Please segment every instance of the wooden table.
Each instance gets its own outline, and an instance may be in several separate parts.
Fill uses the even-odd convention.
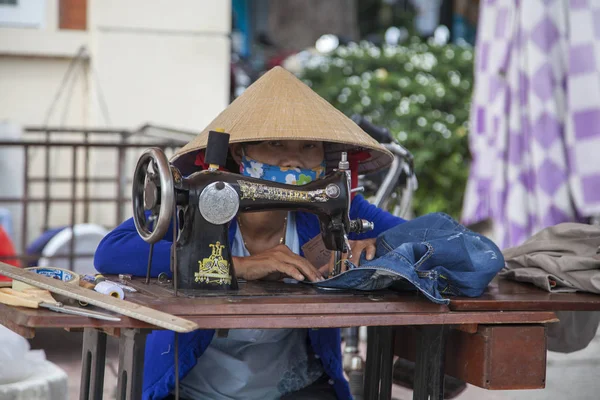
[[[487,389],[500,390],[535,389],[545,387],[546,337],[545,325],[530,324],[504,325],[477,324],[470,326],[466,325],[448,332],[445,339],[448,344],[442,352],[444,342],[438,343],[438,354],[441,358],[439,363],[444,371],[467,382]],[[525,284],[498,278],[492,281],[483,295],[477,298],[452,298],[449,308],[452,312],[497,312],[594,311],[600,310],[600,296],[595,294],[581,293],[548,293],[530,284]],[[418,359],[420,355],[415,353],[414,347],[408,346],[411,341],[423,339],[423,333],[408,327],[396,328],[395,354],[410,360]],[[415,380],[415,385],[424,384]]]
[[[315,328],[369,326],[369,335],[365,389],[365,399],[391,399],[391,381],[395,327],[402,326],[418,327],[421,331],[415,350],[417,360],[414,399],[442,399],[446,349],[453,349],[457,332],[464,345],[473,342],[460,335],[476,335],[486,329],[505,328],[504,335],[510,338],[511,332],[522,332],[517,340],[495,343],[520,349],[527,340],[531,347],[545,351],[545,324],[557,321],[553,310],[586,307],[600,307],[600,296],[588,295],[560,295],[560,301],[538,289],[531,288],[535,293],[525,290],[521,284],[506,285],[503,281],[492,283],[487,294],[478,299],[455,299],[449,306],[437,305],[414,293],[376,292],[322,291],[303,284],[288,284],[277,282],[241,282],[239,292],[204,292],[201,297],[174,297],[170,286],[153,281],[147,286],[140,277],[128,283],[139,291],[129,295],[126,299],[192,320],[205,329],[268,328]],[[120,336],[118,392],[122,398],[132,399],[141,398],[144,349],[146,336],[154,326],[124,316],[120,322],[109,322],[40,310],[17,308],[0,305],[0,323],[26,337],[33,337],[36,328],[84,328],[81,399],[101,399],[107,333]],[[493,365],[498,354],[477,355],[457,352],[452,357],[478,357],[484,362]],[[545,369],[545,354],[543,359],[528,360],[532,367]],[[465,364],[464,359],[457,359],[455,364]],[[522,335],[525,330],[536,334]],[[586,296],[577,300],[572,296]]]
[[[550,293],[540,289],[531,284],[526,284],[497,277],[492,281],[483,295],[477,298],[453,298],[449,308],[454,311],[496,311],[500,310],[507,311],[595,311],[600,310],[600,295],[588,293]]]

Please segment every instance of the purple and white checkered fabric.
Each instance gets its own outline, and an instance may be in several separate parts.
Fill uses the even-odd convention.
[[[496,241],[501,248],[519,245],[534,233],[546,227],[568,221],[577,221],[600,213],[600,0],[481,0],[476,51],[476,68],[471,120],[470,147],[473,158],[463,211],[463,223],[473,223],[488,218],[494,221]]]

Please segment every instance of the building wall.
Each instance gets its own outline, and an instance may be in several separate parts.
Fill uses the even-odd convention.
[[[194,130],[201,129],[217,115],[228,103],[230,9],[229,2],[204,0],[153,1],[135,0],[92,0],[89,14],[90,38],[92,62],[98,74],[98,83],[101,87],[108,105],[111,120],[114,125],[132,128],[149,121],[159,124]]]

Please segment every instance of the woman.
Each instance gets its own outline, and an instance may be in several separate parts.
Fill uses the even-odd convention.
[[[227,338],[215,338],[213,330],[199,330],[179,337],[179,355],[182,398],[196,399],[302,399],[351,399],[348,384],[343,376],[339,329],[272,329],[268,330],[240,329],[230,330]],[[317,216],[301,212],[269,211],[265,212],[241,214],[230,224],[230,236],[234,267],[237,277],[249,280],[278,280],[285,277],[314,282],[321,280],[328,274],[329,265],[318,269],[303,257],[302,246],[321,233]],[[241,174],[271,181],[301,184],[322,177],[327,169],[326,160],[339,155],[338,146],[322,140],[304,140],[297,129],[284,129],[279,134],[282,140],[259,140],[261,135],[248,129],[238,129],[228,122],[228,110],[235,109],[249,92],[254,104],[262,95],[251,87],[210,125],[222,124],[231,135],[230,159]],[[127,273],[144,276],[149,246],[137,234],[132,220],[128,220],[108,235],[99,246],[95,258],[95,265],[100,273]],[[164,398],[173,392],[175,380],[172,349],[173,331],[155,331],[147,338],[143,398]],[[350,217],[366,219],[374,223],[375,229],[367,234],[351,237],[352,257],[358,260],[364,251],[368,260],[374,256],[376,235],[404,221],[371,205],[359,195],[352,200]],[[307,88],[297,87],[292,92],[286,85],[296,85],[295,78],[283,70],[271,71],[253,85],[261,89],[266,81],[270,90],[266,98],[277,97],[279,105],[288,110],[287,103],[295,105],[293,109],[306,110],[297,100],[273,93],[273,87],[281,88],[285,93],[301,93],[304,99],[318,96]],[[170,232],[155,246],[152,273],[169,272]],[[363,133],[362,142],[353,146],[363,151],[363,156],[354,156],[352,168],[359,172],[359,160],[376,159],[375,151],[382,151]],[[172,163],[183,168],[182,155],[195,156],[195,167],[204,167],[202,146],[192,142],[177,154]],[[350,150],[357,138],[334,139]],[[338,119],[349,124],[334,108],[329,121]],[[362,134],[358,127],[350,125],[353,135]],[[252,109],[242,115],[256,115]],[[252,122],[240,126],[252,127]],[[365,152],[366,146],[374,150]],[[269,115],[280,115],[275,111]]]

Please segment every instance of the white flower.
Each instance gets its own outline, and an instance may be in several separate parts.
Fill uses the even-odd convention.
[[[286,184],[296,184],[296,178],[294,174],[287,174],[285,178]]]
[[[246,168],[246,172],[252,177],[257,178],[261,178],[263,174],[263,164],[259,162],[251,161],[250,162],[250,167]]]

